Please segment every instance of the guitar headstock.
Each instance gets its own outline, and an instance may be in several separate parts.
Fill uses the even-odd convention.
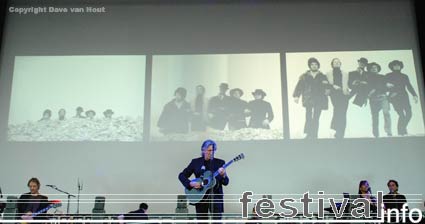
[[[240,154],[233,159],[234,162],[238,161],[245,158],[244,154],[242,153]]]

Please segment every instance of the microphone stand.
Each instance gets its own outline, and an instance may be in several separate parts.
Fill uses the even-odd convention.
[[[79,203],[80,195],[80,191],[83,190],[83,184],[81,181],[81,185],[79,180],[78,178],[78,184],[77,188],[78,187],[77,202],[77,209],[76,214],[79,214]]]
[[[65,191],[58,188],[54,185],[50,186],[51,185],[47,186],[50,187],[55,190],[59,192],[63,193],[67,195],[67,214],[69,214],[70,200],[71,197],[76,197],[76,196]]]

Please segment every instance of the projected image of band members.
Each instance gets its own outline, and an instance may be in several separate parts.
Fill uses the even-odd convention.
[[[247,127],[246,120],[247,115],[248,111],[248,103],[240,98],[244,95],[244,93],[242,89],[238,88],[233,88],[235,89],[230,90],[230,94],[229,121],[229,130],[238,130]]]
[[[372,115],[372,129],[374,137],[380,137],[379,128],[379,112],[382,110],[384,118],[384,129],[388,136],[392,136],[391,125],[390,105],[388,99],[387,93],[388,89],[387,88],[386,77],[378,72],[382,71],[381,70],[381,66],[374,62],[368,64],[367,69],[367,77],[369,88],[368,95],[371,113]]]
[[[334,58],[331,63],[332,70],[326,74],[331,88],[330,94],[330,98],[333,106],[333,114],[331,124],[331,129],[335,130],[334,138],[343,138],[345,134],[347,119],[346,120],[350,92],[348,85],[348,74],[341,69],[342,64],[340,59]]]
[[[318,137],[319,121],[322,110],[328,110],[328,100],[329,82],[326,76],[319,70],[320,66],[319,61],[315,58],[308,59],[308,64],[309,70],[304,73],[300,76],[295,88],[293,95],[295,103],[299,103],[299,98],[302,97],[302,104],[306,111],[305,121],[304,132],[307,138],[313,139]]]
[[[192,100],[191,104],[191,108],[193,113],[191,121],[191,130],[194,131],[205,131],[206,129],[208,117],[207,116],[207,112],[208,100],[205,95],[205,88],[203,85],[200,85],[196,86],[196,95],[194,99]]]
[[[270,103],[264,100],[265,96],[266,98],[266,93],[261,89],[256,89],[252,94],[254,98],[254,100],[249,102],[248,106],[249,112],[249,114],[251,118],[249,123],[249,127],[254,128],[270,129],[270,122],[272,122],[274,118],[272,107]]]
[[[408,75],[402,73],[401,71],[404,66],[403,61],[395,60],[390,62],[388,66],[392,72],[386,74],[387,85],[389,92],[389,100],[398,115],[398,122],[397,127],[398,135],[403,136],[408,135],[407,127],[412,117],[412,111],[409,96],[407,90],[413,97],[415,104],[418,103],[418,97],[409,79]]]
[[[229,88],[227,83],[221,83],[219,87],[219,91],[218,95],[211,98],[209,102],[208,109],[209,126],[214,129],[220,130],[224,130],[227,124],[229,116],[230,97],[226,94]]]
[[[175,90],[174,94],[174,98],[170,102],[165,105],[162,111],[157,124],[159,128],[161,133],[165,134],[176,133],[187,133],[189,130],[189,122],[191,114],[191,109],[190,104],[186,101],[187,89],[180,87]]]

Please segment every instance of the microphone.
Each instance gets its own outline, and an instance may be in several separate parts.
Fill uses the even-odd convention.
[[[2,191],[0,186],[0,198],[4,198],[3,197]]]
[[[54,188],[57,186],[54,185],[44,185],[48,187]]]

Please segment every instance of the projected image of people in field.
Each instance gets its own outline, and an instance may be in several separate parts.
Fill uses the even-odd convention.
[[[8,135],[9,141],[141,141],[143,137],[144,81],[145,77],[145,56],[18,56],[15,60],[9,118]]]

